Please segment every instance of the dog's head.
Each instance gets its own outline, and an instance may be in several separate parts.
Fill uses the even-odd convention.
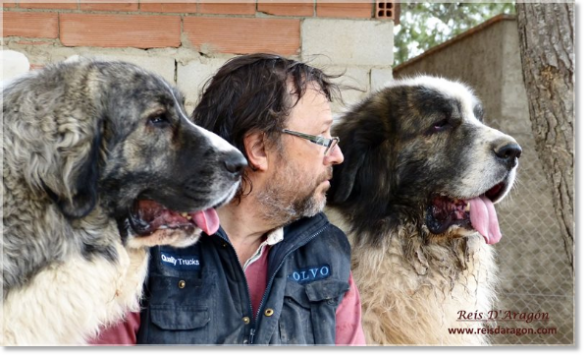
[[[369,231],[401,228],[405,223],[414,224],[423,236],[430,240],[463,237],[478,231],[489,244],[496,243],[501,237],[494,205],[505,197],[513,185],[521,149],[513,138],[483,124],[483,109],[481,103],[465,85],[440,78],[422,76],[417,78],[395,81],[345,114],[333,131],[340,139],[340,145],[345,156],[344,164],[334,167],[334,176],[328,202],[342,210],[352,220],[354,229]],[[382,239],[383,234],[377,234],[373,239]]]
[[[163,230],[176,238],[197,237],[200,229],[212,234],[219,227],[219,219],[214,209],[230,200],[237,190],[246,160],[240,152],[218,136],[193,124],[184,112],[183,99],[180,93],[160,77],[128,63],[89,61],[85,60],[48,67],[15,83],[8,91],[14,110],[34,112],[32,125],[40,137],[30,139],[34,150],[41,150],[36,163],[25,169],[27,177],[33,186],[41,187],[58,206],[66,217],[73,220],[86,217],[99,205],[109,216],[116,219],[123,235],[144,236]],[[180,246],[191,242],[175,239]]]

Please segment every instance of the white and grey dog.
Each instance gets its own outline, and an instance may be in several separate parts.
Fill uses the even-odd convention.
[[[483,124],[483,106],[466,85],[440,78],[423,76],[391,82],[385,89],[374,94],[345,114],[332,132],[339,137],[345,161],[334,168],[334,176],[328,198],[330,219],[348,233],[353,245],[352,270],[361,295],[363,310],[363,323],[368,344],[444,345],[479,345],[489,343],[488,336],[480,332],[459,334],[449,328],[479,328],[483,326],[481,319],[465,320],[460,313],[489,312],[495,301],[495,285],[498,280],[492,245],[502,238],[494,205],[505,197],[513,185],[521,149],[513,138]]]
[[[3,89],[3,182],[1,194],[3,203],[2,336],[4,345],[57,345],[82,344],[103,326],[117,321],[129,310],[137,309],[147,265],[148,247],[158,244],[188,245],[194,242],[202,231],[213,232],[218,228],[219,220],[214,208],[230,200],[238,188],[246,161],[239,151],[214,134],[194,125],[185,114],[181,94],[160,77],[129,63],[85,61],[52,65],[13,81]]]

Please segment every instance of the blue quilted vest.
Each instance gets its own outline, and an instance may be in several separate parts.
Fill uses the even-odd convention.
[[[179,249],[166,246],[152,248],[148,279],[145,284],[145,297],[142,304],[141,323],[137,338],[139,344],[269,344],[334,345],[335,339],[336,309],[349,288],[350,260],[350,246],[344,233],[336,227],[330,224],[323,213],[313,217],[301,219],[284,228],[284,240],[270,248],[268,260],[267,287],[255,319],[253,313],[245,275],[235,252],[223,230],[211,236],[203,235],[197,244]]]

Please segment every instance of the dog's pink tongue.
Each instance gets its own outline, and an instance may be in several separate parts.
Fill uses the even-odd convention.
[[[207,235],[211,235],[215,233],[219,228],[220,223],[218,215],[215,209],[211,208],[206,210],[197,212],[192,214],[193,219],[197,226],[204,231]]]
[[[485,239],[487,244],[493,244],[498,242],[502,237],[495,208],[491,200],[483,196],[481,197],[475,198],[469,201],[470,205],[470,217],[472,225]]]

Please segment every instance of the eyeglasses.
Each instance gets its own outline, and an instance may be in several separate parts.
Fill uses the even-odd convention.
[[[322,136],[314,136],[286,129],[282,129],[281,132],[302,138],[307,140],[313,143],[326,147],[324,154],[326,157],[332,148],[333,149],[340,141],[339,137],[333,137],[329,139]]]

